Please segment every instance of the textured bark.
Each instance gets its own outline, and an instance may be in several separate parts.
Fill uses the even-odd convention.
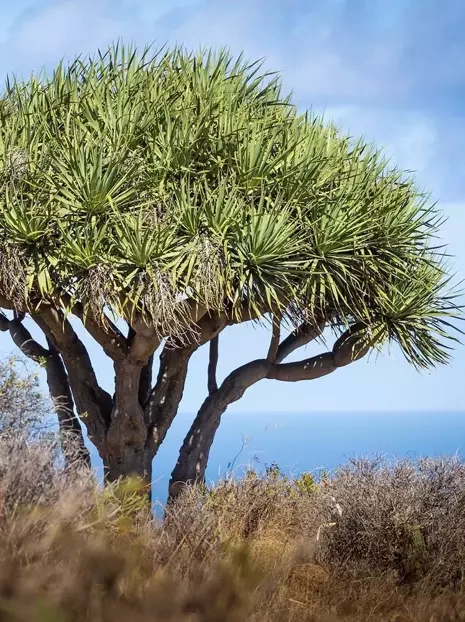
[[[169,488],[169,496],[171,500],[177,497],[186,484],[204,480],[206,466],[211,446],[220,423],[222,415],[230,404],[240,399],[248,388],[260,380],[266,377],[271,364],[266,359],[260,359],[249,363],[238,368],[227,377],[217,391],[207,397],[199,411],[190,430],[184,440],[175,468],[172,473]]]
[[[144,408],[150,398],[152,387],[153,373],[153,369],[154,355],[152,354],[149,358],[147,364],[142,368],[141,373],[140,383],[139,390],[139,402]]]
[[[198,322],[198,337],[185,347],[171,347],[165,346],[161,354],[159,372],[157,381],[145,410],[150,427],[150,431],[154,444],[155,455],[164,440],[177,412],[183,395],[190,358],[198,348],[218,336],[228,323],[227,317],[216,314],[211,316],[204,315]]]
[[[275,363],[280,363],[288,357],[293,352],[321,336],[327,323],[328,319],[324,318],[319,320],[314,324],[304,322],[279,344],[275,361]]]
[[[272,322],[272,335],[269,348],[268,353],[266,358],[268,362],[273,363],[276,359],[278,352],[280,340],[281,328],[281,316],[273,315]]]
[[[153,352],[147,357],[147,363],[142,367],[139,385],[139,403],[144,407],[150,397],[152,388],[153,368],[154,355]],[[137,332],[130,325],[128,333],[127,342],[132,354],[133,354],[135,348],[134,343],[137,337]]]
[[[143,443],[139,446],[133,445],[126,447],[122,454],[117,454],[110,452],[104,456],[103,461],[105,481],[109,483],[114,482],[121,478],[132,477],[138,477],[143,484],[149,498],[151,498],[152,465],[153,459],[153,454]]]
[[[145,419],[143,409],[139,402],[139,391],[142,366],[127,358],[122,361],[115,363],[115,400],[110,419],[110,424],[106,435],[103,460],[110,470],[105,476],[110,480],[120,475],[131,476],[139,476],[145,479],[149,478],[149,473],[147,457],[151,449],[148,437],[148,429]]]
[[[189,361],[196,347],[192,346],[188,348],[176,349],[170,349],[165,346],[160,356],[160,366],[156,384],[146,408],[146,418],[149,423],[149,431],[153,444],[155,455],[163,442],[176,414],[183,395],[188,368]]]
[[[82,430],[79,421],[74,412],[74,405],[66,371],[60,355],[52,343],[49,343],[49,349],[50,353],[46,365],[47,382],[50,394],[52,398],[57,416],[62,439],[62,444],[64,456],[67,460],[74,459],[76,456],[89,467],[91,466],[90,455],[85,445]]]
[[[83,306],[80,302],[72,303],[70,296],[61,292],[59,298],[60,306],[67,308],[70,312],[81,320],[84,326],[89,333],[102,348],[107,356],[115,360],[121,359],[126,356],[128,344],[124,336],[106,315],[101,321],[97,321],[89,307],[85,312]]]
[[[11,337],[16,346],[28,357],[40,363],[42,359],[46,359],[49,354],[48,349],[44,347],[33,339],[30,333],[20,319],[14,319],[8,322],[8,328]]]

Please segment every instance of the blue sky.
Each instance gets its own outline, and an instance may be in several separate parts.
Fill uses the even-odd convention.
[[[465,232],[465,6],[463,0],[322,0],[159,0],[74,0],[50,2],[43,0],[0,0],[0,81],[13,72],[25,75],[44,66],[52,67],[61,57],[92,52],[120,37],[141,44],[184,43],[188,48],[229,46],[253,59],[265,57],[268,68],[281,71],[285,88],[294,92],[294,99],[302,109],[311,107],[335,119],[344,130],[384,145],[388,154],[403,168],[415,171],[419,185],[430,190],[449,219],[442,232],[455,259],[455,267],[461,278],[465,277],[465,253],[463,240]],[[465,348],[458,350],[451,366],[419,376],[396,352],[358,363],[315,382],[288,384],[268,382],[253,387],[233,409],[245,411],[398,410],[465,410],[465,393],[462,387],[465,373]],[[224,374],[250,358],[263,355],[268,345],[264,330],[243,326],[233,329],[222,339],[220,372]],[[192,361],[191,372],[182,406],[183,411],[195,411],[205,396],[205,352],[199,352]],[[89,343],[102,384],[111,386],[110,368],[94,344]],[[0,350],[3,354],[12,349],[7,337],[0,334]]]

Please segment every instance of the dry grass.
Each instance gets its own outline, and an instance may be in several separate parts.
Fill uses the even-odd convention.
[[[164,523],[151,520],[135,482],[125,482],[102,491],[87,470],[59,469],[55,449],[49,442],[31,443],[4,436],[0,441],[0,620],[9,622],[134,621],[218,622],[338,621],[440,622],[465,620],[465,465],[455,458],[389,465],[381,461],[353,463],[316,485],[310,476],[290,481],[273,468],[261,477],[251,473],[240,481],[226,480],[209,490],[189,489],[168,512]]]

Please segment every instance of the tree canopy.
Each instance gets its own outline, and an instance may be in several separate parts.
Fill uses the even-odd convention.
[[[413,178],[390,166],[373,146],[341,134],[333,125],[307,112],[302,115],[282,92],[279,77],[224,51],[191,54],[182,49],[141,52],[118,45],[94,57],[60,64],[53,73],[9,82],[0,102],[0,307],[32,315],[63,359],[72,386],[91,374],[94,394],[106,403],[100,422],[108,432],[118,398],[118,380],[114,404],[95,383],[91,368],[72,373],[71,351],[77,342],[64,320],[69,312],[77,317],[119,367],[135,366],[134,386],[151,382],[152,354],[163,344],[162,366],[170,349],[184,352],[211,341],[210,393],[219,392],[213,375],[219,334],[229,324],[252,320],[269,323],[272,335],[266,377],[291,380],[319,377],[388,342],[396,342],[409,362],[421,369],[448,361],[453,319],[458,314],[442,249],[436,240],[442,217],[427,195],[417,190]],[[320,334],[326,325],[333,328],[338,338],[333,349],[316,362],[281,364],[287,354]],[[138,407],[143,407],[154,393],[150,385],[139,392]],[[281,326],[291,331],[287,341],[280,341]]]

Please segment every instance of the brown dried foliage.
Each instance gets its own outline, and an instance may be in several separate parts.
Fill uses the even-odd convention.
[[[65,471],[58,466],[53,445],[5,436],[0,439],[0,620],[9,621],[189,621],[354,621],[441,622],[465,620],[465,597],[461,580],[465,562],[464,520],[465,465],[455,458],[390,465],[381,461],[354,463],[317,483],[308,475],[295,479],[286,478],[274,467],[262,476],[250,472],[240,480],[227,479],[208,490],[188,489],[167,512],[165,522],[151,519],[135,482],[121,482],[101,491],[90,472],[70,465]],[[318,526],[332,524],[323,529],[317,541]]]

